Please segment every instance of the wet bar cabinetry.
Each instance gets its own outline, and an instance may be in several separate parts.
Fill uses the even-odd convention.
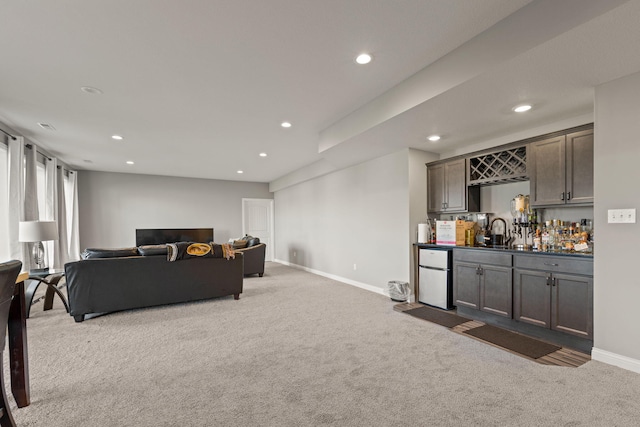
[[[427,184],[428,188],[427,199],[427,209],[429,213],[451,213],[474,212],[478,211],[480,207],[479,196],[480,192],[478,187],[469,187],[466,180],[467,174],[467,161],[463,158],[454,160],[427,164]]]
[[[454,265],[453,275],[454,279],[454,305],[463,306],[510,318],[512,317],[512,257],[510,253],[488,252],[483,252],[476,250],[454,249],[453,253]]]
[[[470,156],[467,181],[468,185],[494,185],[512,182],[525,181],[529,179],[527,168],[527,145],[522,145],[513,147],[509,146],[504,146],[501,150],[487,153],[483,152]]]
[[[589,124],[499,146],[492,149],[470,153],[464,157],[459,157],[427,163],[427,212],[432,214],[480,212],[480,187],[529,180],[531,206],[535,208],[570,206],[593,206],[593,154],[594,138],[593,125]]]
[[[461,315],[571,347],[590,352],[593,336],[593,259],[590,255],[529,252],[506,249],[455,247],[453,251],[453,292],[454,304]]]
[[[593,204],[593,129],[553,137],[532,143],[530,147],[530,156],[529,161],[530,171],[530,189],[531,205],[535,207],[567,205],[588,205]]]
[[[549,256],[541,257],[535,257],[523,255],[514,255],[514,319],[520,322],[524,322],[545,328],[589,339],[593,338],[593,260]]]

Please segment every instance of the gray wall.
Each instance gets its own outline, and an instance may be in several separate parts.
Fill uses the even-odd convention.
[[[607,210],[617,208],[635,208],[640,214],[640,200],[638,186],[640,179],[640,72],[603,85],[596,88],[595,109],[595,199],[594,214],[595,246],[594,345],[595,349],[634,359],[640,373],[640,310],[637,305],[640,300],[640,276],[637,271],[640,258],[640,247],[637,242],[640,230],[639,224],[607,224]],[[596,357],[608,356],[597,352]]]
[[[123,247],[135,245],[135,228],[188,228],[213,227],[215,242],[226,242],[229,238],[242,236],[242,198],[257,198],[272,199],[273,195],[269,192],[267,183],[257,183],[131,174],[85,171],[80,171],[78,186],[81,248],[92,247]]]
[[[409,170],[408,149],[291,186],[275,192],[276,246],[276,259],[328,275],[365,285],[373,290],[382,291],[389,280],[410,281],[410,227],[408,177]]]

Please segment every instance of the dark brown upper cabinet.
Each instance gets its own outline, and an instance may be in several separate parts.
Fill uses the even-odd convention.
[[[593,205],[593,129],[592,129],[549,138],[532,143],[530,147],[529,163],[530,171],[530,191],[531,205],[537,207],[564,205]]]
[[[479,211],[480,201],[479,187],[468,187],[466,181],[467,171],[467,167],[466,159],[463,158],[455,160],[435,163],[427,165],[427,210],[431,213],[461,213]]]

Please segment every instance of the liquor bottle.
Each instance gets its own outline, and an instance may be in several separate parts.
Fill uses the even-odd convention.
[[[548,251],[553,253],[556,249],[557,227],[557,220],[555,219],[553,220],[549,221],[548,220],[547,225],[549,236],[549,247]]]
[[[542,246],[541,239],[541,230],[540,226],[537,226],[533,240],[533,250],[536,251],[540,251]]]
[[[545,223],[545,225],[542,230],[541,235],[541,251],[546,252],[550,251],[550,235],[549,230],[551,226],[551,221],[547,220]]]
[[[557,252],[562,252],[562,221],[555,219],[552,222],[552,230],[550,233],[551,239],[550,245],[552,249],[550,251]]]

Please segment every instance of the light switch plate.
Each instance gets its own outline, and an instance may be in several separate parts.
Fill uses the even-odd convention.
[[[625,223],[636,223],[636,209],[622,209],[621,212],[622,222]]]
[[[636,209],[608,209],[608,223],[636,223]]]

